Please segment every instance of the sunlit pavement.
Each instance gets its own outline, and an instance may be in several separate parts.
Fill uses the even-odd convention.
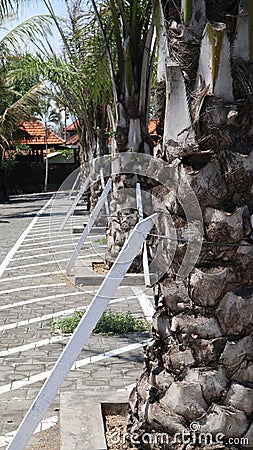
[[[0,448],[6,448],[13,433],[17,428],[65,346],[69,338],[58,333],[52,334],[51,320],[73,313],[76,308],[84,308],[89,304],[97,290],[97,286],[75,286],[73,274],[66,279],[64,270],[79,238],[77,234],[72,233],[73,227],[82,225],[83,217],[79,215],[72,217],[62,232],[58,230],[62,220],[61,213],[56,212],[51,194],[39,194],[19,196],[11,199],[10,203],[1,205],[0,227],[1,239],[0,257],[2,262],[0,270],[0,330],[1,334],[0,347],[1,368],[0,373],[1,418],[0,423]],[[115,390],[132,385],[138,377],[142,368],[142,344],[149,336],[148,331],[129,335],[113,336],[92,335],[79,356],[77,363],[64,382],[61,390],[87,389],[97,387]],[[137,290],[130,287],[119,287],[109,307],[113,311],[125,311],[130,310],[139,318],[145,314],[139,293],[143,294],[141,285]],[[58,393],[45,418],[48,427],[55,425],[60,408]],[[90,258],[97,253],[92,240],[88,240],[85,247],[86,256]],[[122,353],[117,355],[118,348],[122,348]],[[136,343],[140,344],[136,350]]]

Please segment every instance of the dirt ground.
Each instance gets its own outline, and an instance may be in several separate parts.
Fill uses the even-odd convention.
[[[120,404],[108,405],[104,404],[102,408],[104,417],[105,425],[105,433],[108,450],[129,450],[129,445],[125,442],[126,430],[126,424],[127,410],[128,408],[126,404],[124,405]],[[132,448],[131,448],[131,450],[136,450]]]
[[[107,446],[108,450],[129,450],[129,447],[124,442],[124,437],[126,421],[126,414],[121,414],[106,412],[105,417],[105,425]],[[34,435],[25,450],[60,450],[60,425],[58,420],[56,425],[49,429]]]
[[[56,425],[49,429],[36,434],[32,437],[27,447],[26,446],[26,450],[60,450],[60,427],[59,420]]]

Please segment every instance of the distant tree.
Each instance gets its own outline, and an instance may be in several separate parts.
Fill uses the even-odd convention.
[[[112,93],[108,62],[104,49],[103,41],[98,26],[94,20],[94,16],[84,10],[85,2],[77,0],[70,0],[66,1],[68,15],[64,21],[56,16],[52,4],[49,0],[44,1],[60,35],[62,44],[62,54],[55,53],[52,47],[31,57],[24,70],[33,77],[40,73],[46,81],[51,83],[53,93],[57,101],[66,108],[75,116],[80,145],[80,160],[82,165],[93,157],[104,152],[106,146],[107,106],[112,100]],[[20,70],[20,80],[22,76],[22,70]]]
[[[27,43],[41,35],[50,33],[49,23],[51,19],[47,16],[38,16],[23,22],[12,30],[5,33],[0,41],[0,123],[0,171],[1,185],[0,187],[2,200],[7,198],[6,190],[3,185],[1,165],[5,155],[15,135],[18,125],[20,121],[28,118],[37,106],[39,96],[44,95],[44,90],[41,84],[36,81],[35,85],[32,85],[31,80],[23,78],[22,82],[16,83],[14,79],[10,76],[10,69],[18,65],[25,66],[21,63],[24,53],[23,49]],[[17,13],[19,5],[23,2],[2,1],[0,4],[0,29],[5,30],[4,26],[11,18],[10,13]]]
[[[50,125],[54,124],[58,124],[60,120],[60,110],[52,104],[53,99],[48,96],[45,100],[40,102],[37,106],[37,111],[33,115],[38,118],[43,124],[45,128],[45,134],[44,138],[45,142],[45,174],[44,187],[44,191],[47,192],[48,182],[48,168],[49,170],[48,163],[48,133]]]

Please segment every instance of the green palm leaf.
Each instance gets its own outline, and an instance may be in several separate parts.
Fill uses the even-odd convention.
[[[35,16],[26,20],[14,28],[5,35],[0,41],[0,51],[7,51],[7,49],[16,52],[21,52],[21,46],[27,45],[32,43],[36,43],[39,37],[51,35],[52,33],[52,18],[48,15],[43,15],[39,16]]]

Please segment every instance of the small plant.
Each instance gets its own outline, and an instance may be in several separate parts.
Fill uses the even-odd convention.
[[[143,321],[136,319],[130,311],[128,311],[125,313],[113,313],[110,311],[104,313],[101,318],[98,322],[94,330],[94,333],[109,334],[120,334],[133,332],[144,331],[146,327]]]
[[[72,316],[66,317],[61,318],[56,321],[54,320],[51,321],[52,332],[55,332],[57,328],[58,329],[64,334],[74,333],[73,332],[78,325],[81,319],[85,312],[85,310],[76,310]]]
[[[145,321],[135,318],[133,314],[129,310],[125,313],[114,313],[110,311],[103,314],[93,331],[94,333],[99,334],[104,334],[113,335],[120,334],[143,331],[147,330],[148,325]],[[52,320],[51,322],[52,330],[54,333],[57,328],[64,334],[73,333],[80,321],[86,310],[77,310],[72,316],[68,317],[61,318],[56,321]]]
[[[67,160],[72,158],[73,156],[73,149],[65,148],[64,149],[58,150],[64,158],[68,159]]]
[[[8,175],[13,171],[14,166],[15,158],[11,156],[8,156],[10,157],[4,159],[2,162],[1,167],[4,172]]]
[[[30,146],[26,144],[20,144],[20,143],[16,145],[15,150],[16,154],[20,154],[25,155],[30,154],[28,153],[32,150]]]
[[[105,245],[107,244],[107,240],[106,237],[104,237],[94,240],[94,243],[98,244]]]

